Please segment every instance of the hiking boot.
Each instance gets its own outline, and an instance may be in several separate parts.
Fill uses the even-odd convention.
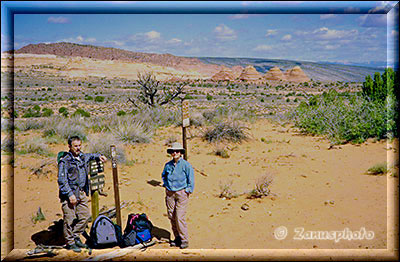
[[[78,247],[75,243],[71,245],[67,244],[66,247],[66,249],[71,250],[75,252],[80,253],[81,251],[80,247]]]
[[[189,247],[189,244],[187,242],[183,242],[182,244],[181,242],[180,249],[185,249]]]
[[[76,238],[75,241],[76,246],[78,246],[80,248],[87,248],[87,245],[81,242],[80,238]]]
[[[179,247],[181,244],[181,239],[182,238],[179,237],[175,238],[175,240],[171,241],[170,244],[171,247]]]

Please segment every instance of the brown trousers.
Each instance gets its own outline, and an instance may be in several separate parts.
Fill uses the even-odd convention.
[[[89,199],[83,191],[80,191],[80,194],[78,202],[75,206],[70,205],[68,201],[66,200],[62,202],[63,220],[64,220],[63,229],[64,237],[67,244],[71,245],[75,243],[75,239],[79,237],[85,230],[91,215],[88,203],[89,203]]]
[[[165,198],[167,209],[168,218],[170,219],[172,230],[175,238],[180,237],[183,244],[184,243],[188,243],[188,230],[185,218],[187,208],[189,200],[189,194],[184,190],[176,191],[177,192],[166,190],[166,196]]]

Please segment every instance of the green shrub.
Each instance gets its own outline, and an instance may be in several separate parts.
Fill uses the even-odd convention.
[[[90,117],[90,113],[84,110],[84,109],[79,108],[72,114],[73,118],[75,116]]]
[[[68,112],[67,108],[65,107],[60,107],[58,111],[62,116],[67,117],[69,113]]]
[[[22,117],[25,118],[36,117],[40,117],[41,115],[40,110],[40,106],[36,105],[32,108],[32,107],[27,110],[23,115]]]
[[[117,116],[122,116],[126,115],[126,112],[122,110],[121,110],[117,112]]]
[[[367,170],[367,173],[371,175],[384,175],[388,173],[387,163],[385,161],[384,163],[380,163],[373,166]]]
[[[48,117],[53,115],[54,113],[52,109],[47,108],[43,108],[42,111],[42,116],[44,117]]]
[[[206,97],[207,100],[210,101],[214,98],[209,94],[207,94]]]
[[[105,98],[104,96],[96,96],[94,100],[96,102],[104,102]]]
[[[340,95],[333,89],[320,95],[312,96],[307,102],[303,102],[296,108],[291,116],[294,120],[296,126],[300,128],[305,133],[317,135],[327,135],[332,144],[339,144],[348,142],[361,143],[370,137],[385,138],[387,134],[387,130],[385,125],[387,117],[385,108],[382,103],[373,103],[367,98],[353,94],[353,95],[347,98]]]

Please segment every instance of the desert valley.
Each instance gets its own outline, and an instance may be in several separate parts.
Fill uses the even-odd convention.
[[[328,135],[310,135],[295,124],[295,110],[302,104],[310,105],[313,95],[323,97],[333,93],[346,99],[361,91],[366,75],[373,75],[374,68],[343,67],[291,62],[258,65],[250,63],[234,64],[208,63],[207,59],[180,57],[167,54],[153,54],[137,53],[116,49],[64,43],[29,45],[11,53],[2,53],[2,99],[1,222],[2,259],[10,253],[9,260],[31,260],[25,253],[51,238],[59,245],[60,232],[51,231],[63,217],[58,197],[56,154],[67,149],[66,136],[76,133],[84,137],[84,152],[101,152],[109,155],[109,145],[117,145],[119,185],[123,228],[129,213],[146,213],[155,227],[154,235],[157,243],[141,253],[118,252],[105,258],[128,260],[134,256],[156,259],[167,255],[194,259],[203,255],[245,259],[249,252],[257,259],[274,255],[283,256],[291,250],[304,250],[303,257],[311,255],[306,251],[325,250],[328,257],[338,249],[346,258],[353,255],[345,250],[360,250],[359,256],[383,255],[378,250],[392,250],[398,224],[395,205],[398,194],[398,138],[370,138],[360,141],[343,141]],[[135,106],[131,101],[140,95],[139,74],[148,72],[154,75],[166,92],[180,86],[185,87],[180,97],[189,103],[190,125],[187,129],[188,159],[195,169],[195,191],[191,197],[187,215],[191,250],[184,254],[178,249],[170,248],[167,242],[171,233],[164,202],[161,174],[163,166],[171,158],[165,151],[172,142],[182,142],[181,104],[179,99],[162,107]],[[299,238],[296,232],[301,229],[306,232],[327,232],[338,231],[366,232],[362,239],[325,239]],[[109,160],[105,165],[106,184],[104,190],[109,196],[100,196],[100,206],[103,211],[115,207],[111,164]],[[88,259],[121,249],[117,247],[109,250],[95,250],[77,255],[71,251],[56,250],[55,260]],[[270,194],[255,195],[259,181],[268,177]],[[231,127],[229,136],[214,137],[212,132],[223,125]],[[384,172],[372,172],[376,166],[387,167]],[[287,230],[284,238],[279,235],[282,229]],[[38,219],[38,209],[45,217]],[[37,257],[37,261],[50,259]],[[311,253],[317,257],[325,254]],[[237,250],[226,253],[229,248]]]

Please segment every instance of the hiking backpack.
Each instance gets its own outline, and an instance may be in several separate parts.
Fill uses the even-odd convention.
[[[110,248],[116,246],[120,246],[122,239],[121,229],[119,225],[113,223],[109,217],[103,215],[99,215],[95,220],[92,225],[90,232],[90,237],[87,243],[89,247],[94,248]]]
[[[151,241],[152,237],[152,232],[153,226],[151,222],[145,213],[140,214],[129,214],[126,226],[122,237],[122,241],[124,246],[131,246],[142,243],[146,242]]]

